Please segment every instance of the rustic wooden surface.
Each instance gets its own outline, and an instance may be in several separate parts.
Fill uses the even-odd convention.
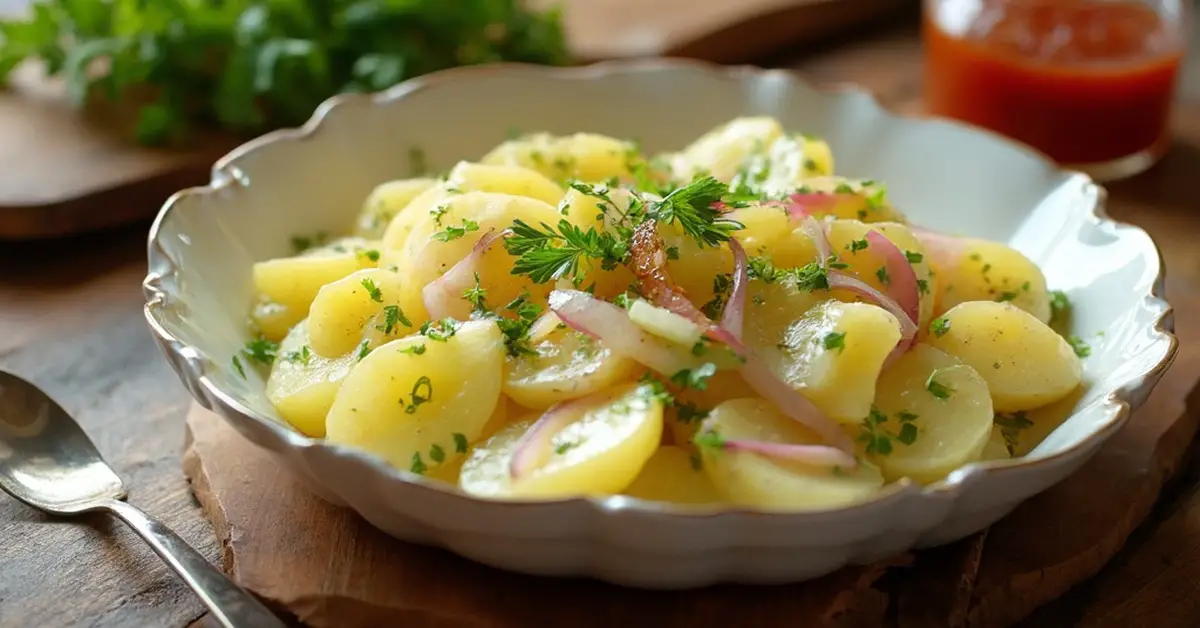
[[[0,211],[0,239],[38,238],[86,232],[154,215],[163,199],[180,188],[207,183],[212,162],[237,144],[231,138],[208,137],[193,151],[155,149],[131,145],[115,118],[94,112],[88,118],[75,114],[67,104],[61,83],[45,81],[36,65],[19,67],[11,80],[12,90],[0,89]],[[778,49],[781,44],[818,38],[879,17],[917,0],[745,0],[734,3],[717,0],[663,0],[647,4],[637,0],[583,0],[568,3],[564,21],[570,46],[584,60],[663,54],[690,56],[724,62],[742,62]],[[30,0],[0,0],[0,16],[20,13]]]
[[[0,368],[11,369],[41,384],[77,414],[103,451],[132,486],[132,501],[156,514],[216,562],[221,557],[216,539],[189,494],[179,464],[188,397],[155,350],[141,318],[139,282],[144,271],[144,223],[112,232],[56,242],[0,245]],[[132,535],[100,518],[81,524],[50,522],[0,495],[0,618],[0,626],[187,626],[202,615],[202,607]],[[1194,465],[1157,505],[1149,522],[1134,532],[1128,544],[1097,577],[1026,620],[1027,626],[1200,626],[1200,479]],[[1175,117],[1176,146],[1160,166],[1137,179],[1111,186],[1113,216],[1143,225],[1163,247],[1173,294],[1200,294],[1200,218],[1193,183],[1200,168],[1200,74],[1192,64]],[[798,68],[820,83],[859,82],[877,91],[886,105],[911,110],[920,94],[919,44],[911,26],[864,34],[860,40],[819,51],[798,51],[764,64]],[[969,550],[938,557],[949,562],[970,560]],[[941,599],[927,596],[907,603],[934,603]],[[1200,317],[1200,312],[1181,312],[1179,319]],[[942,592],[956,590],[951,582]]]

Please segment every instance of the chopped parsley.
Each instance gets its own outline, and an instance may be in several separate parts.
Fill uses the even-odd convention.
[[[503,241],[509,254],[517,257],[512,269],[513,275],[526,275],[537,284],[564,278],[576,278],[580,272],[581,264],[585,259],[598,261],[602,269],[611,270],[625,261],[629,253],[628,243],[609,232],[598,232],[593,226],[585,230],[565,220],[560,221],[556,228],[541,222],[540,229],[517,219],[511,227],[512,234]]]
[[[716,365],[712,363],[705,363],[694,369],[683,369],[671,376],[671,382],[683,387],[692,388],[699,390],[707,390],[708,381],[717,371]]]
[[[446,227],[443,231],[435,232],[431,237],[435,240],[442,242],[447,242],[463,238],[467,233],[478,231],[480,228],[478,222],[470,219],[464,219],[462,225],[457,227],[451,226]]]
[[[1020,433],[1024,430],[1033,426],[1033,422],[1029,420],[1024,412],[1017,412],[1010,414],[996,414],[994,418],[994,423],[1000,428],[1001,434],[1011,455],[1014,451],[1018,444]]]
[[[723,449],[725,445],[725,440],[716,430],[706,430],[695,433],[692,440],[693,444],[699,448]]]
[[[400,403],[404,408],[406,414],[414,414],[420,406],[431,401],[433,394],[433,390],[430,378],[426,376],[421,376],[414,384],[409,396],[411,402],[407,403],[401,398]]]
[[[864,239],[855,240],[851,241],[849,245],[845,248],[852,253],[857,253],[858,251],[865,250],[869,247],[869,243],[867,239],[863,238]]]
[[[1065,292],[1056,290],[1050,292],[1050,299],[1051,319],[1052,323],[1064,323],[1071,312],[1072,306],[1068,297]]]
[[[271,366],[277,357],[278,343],[273,342],[264,338],[260,338],[247,342],[241,353],[249,360],[265,366]]]
[[[412,355],[423,355],[426,351],[426,344],[414,344],[399,350],[402,353]]]
[[[442,447],[436,443],[431,446],[429,453],[430,459],[439,464],[445,461],[446,456]]]
[[[410,472],[417,474],[424,474],[428,469],[419,452],[414,452],[410,468]]]
[[[377,285],[374,280],[368,277],[361,280],[361,284],[367,291],[369,298],[373,301],[379,303],[383,301],[382,291]]]
[[[246,379],[246,374],[243,366],[241,361],[236,354],[232,358],[232,364],[235,370],[241,378]]]
[[[757,279],[768,283],[772,283],[776,281],[782,273],[776,269],[773,263],[768,257],[760,256],[750,257],[747,261],[747,274],[749,279]]]
[[[1080,358],[1085,358],[1091,355],[1092,350],[1089,344],[1078,336],[1072,335],[1066,339],[1076,355]]]
[[[446,204],[438,204],[432,208],[429,212],[437,226],[442,226],[442,217],[450,210]]]
[[[673,190],[660,201],[647,202],[646,213],[649,218],[665,224],[678,224],[682,230],[693,238],[701,245],[717,246],[727,241],[732,232],[743,228],[742,224],[724,217],[721,211],[714,207],[728,191],[728,186],[710,176],[703,176],[695,179],[687,185]]]
[[[700,308],[703,313],[711,319],[717,319],[722,315],[726,301],[732,289],[732,276],[727,273],[719,273],[714,276],[712,285],[714,297]]]
[[[1020,294],[1017,292],[1009,291],[1005,291],[996,297],[996,302],[1008,302],[1014,300]]]
[[[364,340],[359,347],[359,350],[356,357],[356,362],[363,360],[372,350],[370,346],[369,342]]]
[[[560,443],[555,446],[554,450],[556,454],[560,455],[564,454],[574,448],[579,446],[579,442],[569,441],[565,441]]]
[[[441,342],[445,342],[456,334],[461,323],[452,318],[447,317],[437,321],[428,321],[423,324],[418,332],[431,340]]]
[[[926,390],[937,399],[944,400],[948,399],[956,390],[936,380],[937,376],[945,369],[935,369],[928,378],[925,385]]]
[[[473,311],[480,312],[487,312],[487,307],[485,301],[487,294],[487,290],[481,287],[479,275],[477,271],[474,275],[474,285],[463,291],[462,297],[472,305]]]
[[[890,285],[890,277],[887,271],[886,266],[881,266],[875,273],[882,285],[886,287]]]
[[[375,326],[377,330],[385,334],[390,334],[401,324],[410,328],[413,326],[410,320],[406,317],[401,309],[398,305],[388,305],[383,308],[384,320],[383,324]]]
[[[329,235],[325,232],[318,232],[311,235],[297,235],[292,237],[290,241],[294,252],[298,254],[316,247],[322,246],[327,243]]]
[[[378,262],[381,256],[380,251],[374,249],[358,250],[357,253],[360,257],[363,257],[373,262]]]
[[[283,357],[289,362],[307,365],[309,363],[312,354],[308,345],[303,345],[300,350],[292,351],[289,352]]]
[[[908,446],[915,442],[920,432],[914,422],[919,416],[906,411],[899,412],[896,416],[899,427],[898,431],[891,430],[888,426],[890,422],[889,417],[873,405],[867,417],[863,419],[857,441],[865,444],[865,450],[867,454],[881,455],[890,455],[894,449],[893,441]]]
[[[914,264],[919,263],[923,261],[923,254],[918,252],[910,251],[905,251],[905,256],[907,260],[910,264]]]
[[[916,283],[920,294],[928,294],[929,290],[928,281],[924,279],[917,279]]]
[[[933,319],[930,324],[930,330],[935,336],[940,338],[950,331],[950,321],[943,317]]]
[[[676,404],[676,417],[678,422],[685,424],[690,424],[702,421],[707,418],[711,410],[703,409],[692,403],[688,402],[681,402]]]
[[[455,446],[455,453],[467,453],[469,443],[467,437],[461,433],[453,433],[452,436]]]
[[[836,350],[840,352],[844,351],[846,332],[830,332],[823,337],[822,342],[824,349],[829,351]]]

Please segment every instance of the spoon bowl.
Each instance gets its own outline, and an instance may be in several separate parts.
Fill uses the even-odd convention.
[[[105,461],[91,440],[79,425],[62,407],[35,385],[12,374],[0,370],[0,488],[21,502],[53,515],[70,516],[93,511],[104,511],[116,515],[148,543],[161,558],[195,591],[211,612],[214,619],[225,627],[281,628],[285,625],[254,597],[231,581],[177,535],[135,507],[125,502],[126,492],[121,479]]]

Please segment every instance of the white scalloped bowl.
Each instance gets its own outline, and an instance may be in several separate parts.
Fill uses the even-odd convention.
[[[994,135],[950,122],[896,118],[857,90],[819,91],[792,73],[657,60],[557,69],[510,65],[450,70],[408,82],[382,94],[338,97],[324,104],[303,129],[277,132],[250,142],[216,163],[210,186],[183,191],[166,202],[150,234],[145,314],[168,359],[194,398],[289,468],[319,496],[353,509],[375,526],[400,539],[444,547],[482,563],[531,574],[590,576],[620,584],[653,588],[686,588],[721,582],[775,583],[803,580],[919,547],[944,544],[982,529],[1079,468],[1146,398],[1176,354],[1169,306],[1163,299],[1160,253],[1144,231],[1104,217],[1104,191],[1083,175],[1060,170],[1034,152]],[[1075,305],[1076,334],[1103,332],[1083,366],[1089,387],[1068,419],[1023,459],[969,464],[932,487],[900,481],[864,505],[813,513],[767,514],[737,509],[687,508],[616,497],[520,503],[474,499],[446,485],[387,466],[369,455],[305,437],[282,422],[264,395],[264,380],[253,372],[246,381],[232,374],[230,358],[247,340],[244,323],[252,295],[251,262],[287,254],[290,234],[320,231],[348,232],[359,205],[374,185],[409,172],[408,148],[421,147],[437,168],[481,156],[513,127],[562,133],[589,131],[639,139],[649,152],[679,148],[720,122],[748,113],[776,116],[787,128],[824,136],[834,148],[839,174],[886,181],[895,204],[917,224],[1008,242],[1040,265],[1052,287],[1067,291]]]

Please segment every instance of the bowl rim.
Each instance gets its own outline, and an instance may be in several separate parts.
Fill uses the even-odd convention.
[[[1141,227],[1110,218],[1106,210],[1107,191],[1084,173],[1058,166],[1042,152],[991,131],[949,119],[898,113],[883,106],[869,90],[848,82],[817,86],[793,70],[764,68],[751,65],[721,65],[700,60],[665,58],[605,61],[576,67],[550,67],[524,63],[501,63],[453,68],[415,77],[380,92],[338,94],[324,101],[302,127],[277,129],[241,144],[215,162],[209,183],[175,192],[162,206],[149,231],[147,243],[149,270],[143,282],[144,315],[158,344],[192,396],[204,406],[208,402],[221,407],[215,412],[228,422],[232,413],[258,424],[289,449],[323,451],[358,462],[393,482],[399,481],[450,498],[485,507],[521,507],[584,506],[600,514],[627,512],[693,519],[739,517],[819,520],[876,508],[914,493],[921,497],[953,496],[988,474],[1010,475],[1042,467],[1053,467],[1088,450],[1094,450],[1129,421],[1135,398],[1147,396],[1177,356],[1178,340],[1173,329],[1173,308],[1165,297],[1165,270],[1161,250]],[[853,95],[866,101],[877,116],[910,124],[942,125],[990,139],[1036,160],[1045,169],[1082,182],[1095,193],[1088,213],[1096,222],[1143,233],[1154,250],[1157,269],[1149,290],[1137,303],[1138,308],[1157,314],[1152,327],[1156,344],[1168,342],[1163,356],[1152,368],[1131,378],[1098,402],[1109,418],[1083,440],[1063,450],[1032,459],[1020,458],[972,462],[957,468],[940,481],[923,486],[907,478],[886,484],[870,499],[835,508],[794,511],[770,511],[725,504],[695,505],[656,502],[623,495],[571,497],[542,500],[500,499],[472,496],[454,485],[392,466],[372,454],[303,434],[281,422],[258,413],[224,391],[206,374],[212,364],[202,351],[174,336],[157,316],[170,297],[162,281],[181,272],[159,241],[163,226],[184,199],[215,194],[227,188],[247,184],[247,175],[236,164],[246,155],[278,141],[305,141],[322,132],[324,119],[341,104],[354,103],[383,107],[419,91],[447,82],[510,73],[546,80],[597,80],[608,76],[647,71],[690,71],[730,80],[779,76],[792,85],[798,83],[824,96]]]

